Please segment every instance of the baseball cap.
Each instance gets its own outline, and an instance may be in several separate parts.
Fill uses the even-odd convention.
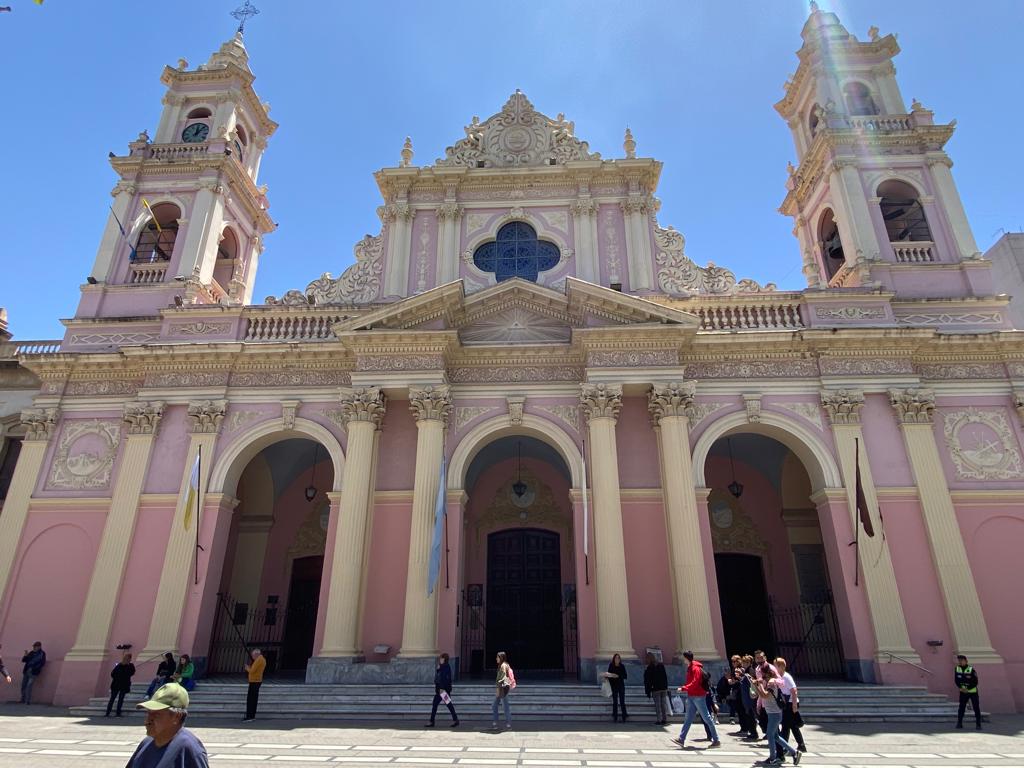
[[[138,704],[136,708],[144,708],[148,710],[161,710],[173,707],[183,709],[187,709],[189,702],[188,692],[180,685],[176,683],[168,683],[158,688],[150,699]]]

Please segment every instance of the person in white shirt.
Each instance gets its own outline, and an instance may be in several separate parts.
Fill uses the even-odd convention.
[[[788,742],[791,730],[800,752],[807,752],[801,729],[803,721],[799,711],[799,703],[797,687],[792,675],[787,672],[787,664],[784,658],[779,657],[774,660],[774,664],[779,673],[780,683],[780,690],[787,705],[783,710],[783,717],[781,727],[781,737]]]

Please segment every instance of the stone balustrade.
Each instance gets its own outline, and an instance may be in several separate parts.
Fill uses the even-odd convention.
[[[914,128],[908,115],[868,115],[864,116],[850,116],[845,119],[850,129],[859,131],[885,133],[903,131],[909,131]]]
[[[326,311],[312,307],[307,309],[301,308],[289,308],[284,311],[267,312],[258,310],[246,312],[247,316],[244,326],[243,340],[249,342],[298,341],[319,341],[333,338],[332,325],[351,316],[337,311]]]
[[[172,162],[176,162],[188,160],[195,156],[209,154],[209,143],[188,143],[152,145],[148,147],[148,159]]]
[[[702,331],[796,329],[805,327],[800,311],[800,294],[781,294],[777,296],[733,296],[711,299],[704,297],[695,298],[676,305],[678,309],[691,313],[700,318]]]
[[[48,354],[58,352],[63,341],[58,340],[36,340],[8,341],[0,343],[0,360],[13,360],[20,356],[30,354]]]
[[[917,241],[915,242],[898,242],[890,244],[893,250],[895,257],[897,263],[930,263],[936,261],[934,250],[934,243],[929,241]]]
[[[164,282],[167,269],[167,262],[146,263],[136,262],[132,264],[128,281],[130,285],[146,285]]]

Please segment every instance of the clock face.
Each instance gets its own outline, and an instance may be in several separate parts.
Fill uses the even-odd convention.
[[[719,501],[714,504],[710,511],[712,521],[717,527],[725,529],[731,527],[733,522],[733,512],[731,507],[725,501]]]
[[[182,134],[182,139],[184,142],[193,143],[205,141],[209,133],[209,126],[204,123],[193,123],[185,128]]]

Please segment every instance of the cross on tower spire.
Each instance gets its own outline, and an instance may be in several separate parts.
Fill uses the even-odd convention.
[[[238,8],[232,11],[230,15],[239,20],[239,25],[237,31],[240,34],[244,33],[244,26],[247,20],[251,17],[259,14],[260,12],[249,0],[245,0],[244,4]]]

